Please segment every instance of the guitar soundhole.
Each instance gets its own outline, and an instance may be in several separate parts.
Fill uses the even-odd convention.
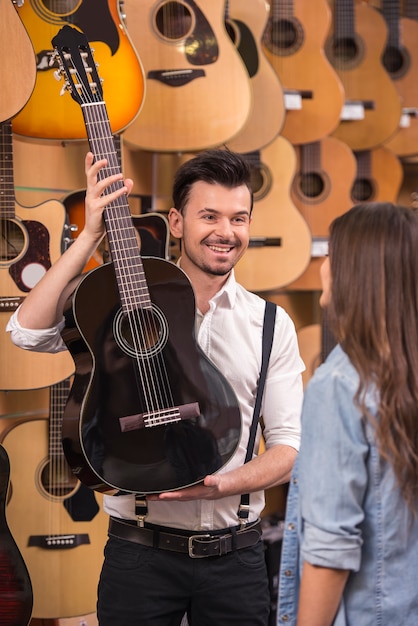
[[[300,187],[302,194],[309,198],[316,198],[322,194],[325,187],[323,178],[317,173],[313,172],[314,173],[303,174],[300,178]]]
[[[62,17],[68,16],[75,12],[81,4],[83,0],[45,0],[42,2],[35,0],[33,3],[35,12],[43,19],[50,21],[52,16],[56,15]]]
[[[372,200],[376,192],[374,183],[370,179],[362,178],[358,178],[355,182],[352,188],[351,195],[354,202],[363,202]]]
[[[271,187],[272,181],[271,174],[267,167],[263,164],[256,166],[250,164],[250,181],[251,187],[253,191],[255,201],[258,201],[265,197],[269,192]]]
[[[28,238],[26,233],[20,224],[16,220],[0,219],[0,263],[7,264],[15,261],[20,257],[24,255],[27,249],[28,243]]]
[[[275,54],[284,56],[293,54],[302,46],[304,39],[304,34],[302,26],[295,17],[291,20],[285,19],[275,20],[267,26],[263,40],[268,49]]]
[[[58,498],[68,497],[78,486],[79,482],[71,470],[64,457],[60,457],[56,460],[53,459],[45,464],[41,470],[40,475],[40,482],[43,490],[50,496]]]
[[[325,49],[328,57],[334,66],[338,68],[351,69],[360,63],[364,56],[365,49],[362,40],[358,36],[354,37],[332,38],[326,43]]]
[[[382,57],[383,64],[386,69],[393,79],[398,79],[405,75],[408,72],[410,64],[410,58],[408,53],[405,49],[401,49],[391,46],[387,46]]]
[[[194,20],[189,8],[181,2],[170,1],[165,3],[157,9],[155,16],[155,25],[157,30],[165,39],[174,40],[184,39],[192,30]]]
[[[153,305],[151,309],[139,309],[128,314],[124,315],[121,309],[115,317],[113,327],[114,336],[120,348],[128,355],[135,358],[149,358],[159,353],[167,343],[168,337],[168,326],[164,316],[160,309]]]

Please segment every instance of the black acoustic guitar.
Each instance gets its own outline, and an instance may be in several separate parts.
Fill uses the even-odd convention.
[[[6,504],[10,473],[10,464],[8,455],[4,447],[0,445],[0,626],[26,626],[29,622],[32,613],[33,597],[30,577],[24,561],[7,524],[6,513]]]
[[[162,258],[141,258],[126,194],[106,207],[104,217],[112,262],[94,269],[83,277],[65,311],[66,323],[62,336],[75,361],[76,373],[63,418],[63,446],[68,462],[79,479],[93,489],[105,492],[147,493],[178,489],[198,483],[208,474],[218,470],[234,455],[241,433],[241,418],[237,399],[230,385],[200,349],[194,337],[195,303],[192,285],[180,268]],[[81,105],[91,149],[96,159],[107,158],[107,166],[99,173],[102,178],[121,171],[94,61],[86,36],[66,24],[52,40],[66,85],[74,99]]]

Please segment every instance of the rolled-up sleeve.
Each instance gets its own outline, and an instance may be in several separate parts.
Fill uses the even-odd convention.
[[[6,327],[6,331],[10,333],[10,337],[13,343],[17,346],[24,349],[39,352],[55,353],[63,351],[67,349],[65,344],[61,336],[61,331],[65,324],[64,319],[55,327],[44,329],[28,329],[21,326],[18,320],[18,308],[10,318]]]
[[[364,518],[363,503],[368,484],[367,459],[369,448],[360,413],[355,406],[353,399],[356,389],[351,380],[347,382],[343,373],[324,370],[326,375],[313,378],[306,391],[302,415],[302,433],[299,463],[299,482],[302,532],[301,553],[303,560],[318,566],[359,571],[363,539],[361,529]]]

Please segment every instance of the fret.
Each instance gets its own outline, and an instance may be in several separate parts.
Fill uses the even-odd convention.
[[[11,120],[0,123],[0,149],[1,153],[0,174],[0,218],[5,219],[13,219],[15,216],[15,189],[14,184],[13,161],[12,126]]]

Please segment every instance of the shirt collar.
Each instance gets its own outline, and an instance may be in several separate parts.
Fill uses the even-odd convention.
[[[237,286],[234,270],[233,268],[226,282],[220,290],[212,297],[211,302],[217,305],[223,301],[232,309],[234,306],[236,298]],[[181,269],[181,257],[179,257],[176,263]]]

